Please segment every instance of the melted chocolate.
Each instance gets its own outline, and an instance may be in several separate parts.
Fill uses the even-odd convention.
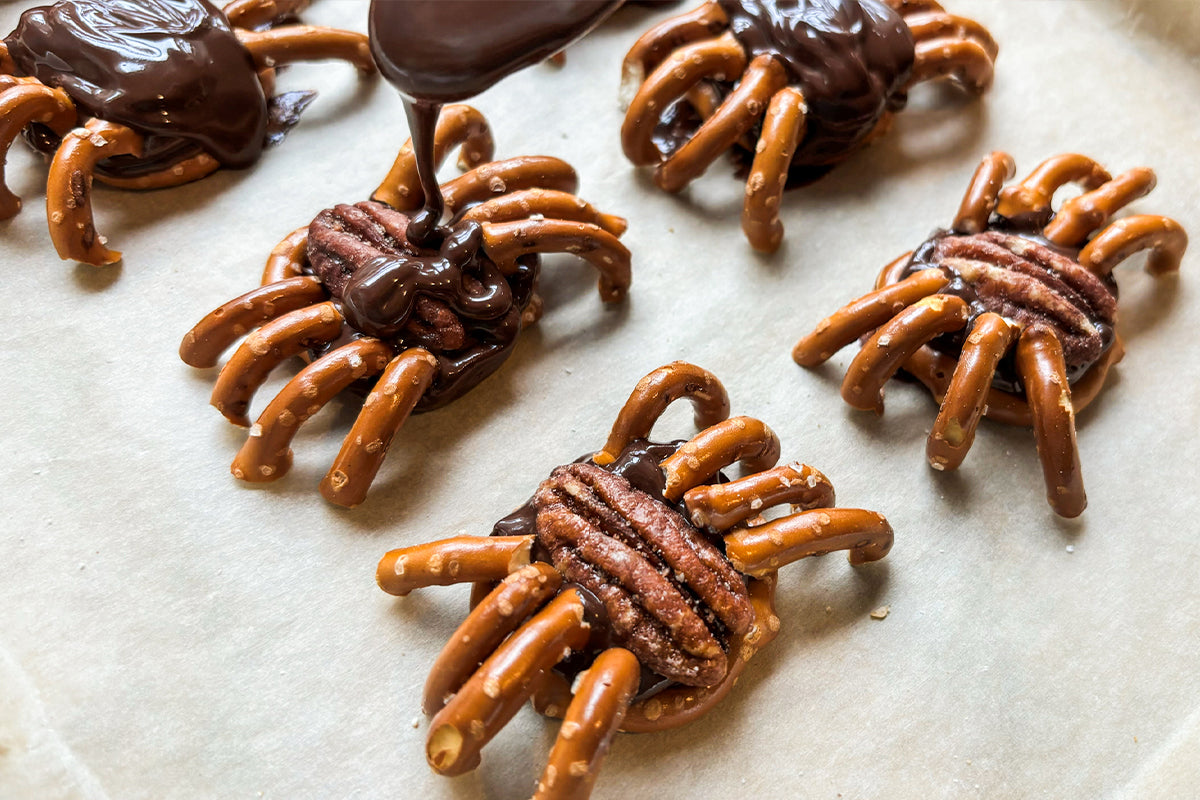
[[[751,58],[764,54],[772,56],[787,69],[790,84],[802,90],[807,108],[805,135],[793,156],[789,180],[792,185],[813,181],[860,146],[886,113],[900,110],[908,102],[904,89],[914,62],[913,36],[898,14],[878,0],[717,0],[730,19],[730,29]],[[655,132],[655,144],[668,156],[693,135],[701,120],[684,99],[668,110]],[[719,102],[734,88],[730,82],[707,82]],[[751,134],[757,140],[758,129]]]
[[[257,160],[265,143],[268,123],[268,106],[250,54],[241,46],[221,11],[205,0],[63,0],[53,5],[34,8],[24,12],[17,29],[4,40],[20,74],[34,76],[45,84],[63,89],[86,115],[126,125],[147,137],[145,157],[108,160],[98,171],[118,177],[131,177],[166,167],[203,150],[228,167],[245,167]]]
[[[967,302],[970,316],[963,330],[938,336],[929,345],[957,359],[966,337],[981,314],[994,311],[1021,328],[1036,321],[1052,325],[1062,345],[1069,383],[1075,382],[1108,351],[1115,339],[1116,284],[1111,275],[1100,278],[1077,264],[1078,250],[1057,246],[1039,234],[1044,217],[1037,221],[995,218],[986,233],[965,236],[941,229],[916,249],[900,278],[924,269],[939,268],[952,280],[940,293],[956,296]],[[1001,287],[968,279],[953,265],[954,259],[975,259],[1011,270],[1002,264],[992,264],[977,248],[992,245],[1005,261],[1011,261],[1032,287],[1066,301],[1088,320],[1086,328],[1066,325],[1047,315],[1034,299],[1012,296]],[[997,367],[992,386],[1004,391],[1021,394],[1025,391],[1015,366],[1015,348],[1010,348]],[[1030,248],[1021,247],[1021,241],[1030,243]]]
[[[620,0],[421,0],[371,0],[369,27],[372,53],[382,73],[403,95],[426,206],[410,222],[409,239],[423,247],[433,247],[444,209],[433,158],[433,136],[441,105],[475,96],[513,72],[543,60],[578,39],[621,4]]]
[[[521,314],[530,301],[539,268],[536,255],[521,260],[516,271],[506,277],[483,252],[481,228],[474,222],[458,222],[437,231],[442,240],[437,248],[423,248],[411,242],[409,216],[380,204],[367,202],[352,206],[344,205],[322,211],[311,225],[306,260],[338,303],[348,323],[345,336],[322,348],[317,355],[365,334],[389,342],[398,352],[418,346],[429,350],[439,361],[439,373],[419,402],[417,411],[430,410],[456,399],[496,370],[509,355],[521,327]]]

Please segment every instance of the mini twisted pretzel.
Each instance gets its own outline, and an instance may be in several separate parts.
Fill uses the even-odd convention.
[[[753,154],[743,202],[742,228],[752,247],[764,253],[778,250],[783,233],[779,212],[784,187],[792,176],[796,183],[807,182],[885,132],[894,113],[905,105],[905,93],[918,82],[947,78],[971,93],[982,93],[991,85],[997,46],[991,34],[976,21],[950,14],[935,2],[910,5],[898,0],[889,0],[890,11],[872,5],[868,10],[857,0],[746,3],[733,0],[711,0],[697,8],[656,25],[636,41],[622,63],[621,100],[627,112],[621,130],[622,150],[634,166],[655,166],[654,183],[667,192],[679,192],[703,172],[725,151],[737,146]]]
[[[224,165],[245,167],[263,146],[276,67],[300,60],[332,58],[348,60],[366,74],[374,71],[365,35],[328,28],[289,24],[258,31],[306,7],[308,0],[233,0],[222,13],[207,4],[196,4],[183,28],[151,7],[139,22],[144,28],[133,31],[106,27],[108,8],[99,0],[65,0],[54,5],[31,10],[43,14],[35,21],[23,20],[0,49],[0,220],[20,212],[20,201],[5,185],[2,165],[17,134],[32,124],[44,125],[53,136],[38,138],[37,148],[53,154],[47,185],[47,213],[51,240],[61,258],[101,266],[119,261],[121,253],[107,248],[95,225],[90,194],[94,179],[120,189],[141,190],[171,187],[203,178]],[[147,49],[159,55],[142,61],[130,54],[141,50],[98,47],[88,36],[91,25],[103,30],[102,37],[147,35],[157,41]],[[211,118],[200,112],[215,103],[244,108],[239,114],[245,125],[229,124],[213,137],[204,132]],[[96,62],[119,50],[127,61],[111,65],[105,80],[80,79],[72,65]],[[195,92],[182,99],[166,87],[201,85],[200,78],[187,72],[198,64],[215,76],[216,89]],[[49,42],[50,53],[36,54],[43,44],[27,45],[25,35],[32,26],[35,40]],[[80,32],[62,22],[60,12],[74,15]],[[161,147],[145,151],[145,136],[158,137]],[[146,89],[147,82],[158,77],[163,95]],[[236,74],[252,65],[254,72]]]
[[[855,565],[885,557],[894,535],[884,517],[866,510],[832,508],[834,489],[822,473],[801,463],[771,468],[778,456],[779,442],[761,422],[745,417],[728,418],[728,396],[715,375],[678,361],[643,377],[620,412],[604,449],[590,459],[555,469],[530,502],[495,527],[507,535],[460,537],[393,550],[382,558],[375,577],[383,590],[400,595],[422,586],[477,581],[474,607],[440,653],[424,686],[423,709],[433,716],[425,751],[435,772],[457,775],[479,764],[480,751],[529,697],[539,712],[564,719],[534,797],[585,800],[617,730],[641,732],[680,726],[707,712],[729,692],[752,657],[775,637],[782,625],[773,607],[777,568],[798,559],[841,549]],[[695,404],[698,424],[712,423],[683,446],[654,444],[645,438],[668,404],[685,397]],[[693,486],[739,458],[761,472],[732,482]],[[697,525],[725,539],[719,549],[686,521],[682,511]],[[762,512],[791,503],[792,513],[763,523]],[[661,500],[656,492],[655,466],[667,491]],[[704,664],[703,679],[692,681],[695,664]],[[638,687],[666,683],[643,695]],[[629,620],[653,620],[640,629]],[[676,594],[685,585],[691,601]],[[672,502],[688,488],[683,504]]]
[[[1116,288],[1110,272],[1123,258],[1147,249],[1146,269],[1156,275],[1177,271],[1188,241],[1182,226],[1167,217],[1140,215],[1111,220],[1123,206],[1153,189],[1156,176],[1147,168],[1134,168],[1113,178],[1105,168],[1084,155],[1069,153],[1048,158],[1018,184],[1003,187],[1016,171],[1009,154],[995,151],[984,158],[970,182],[952,226],[882,269],[874,290],[826,318],[794,347],[793,357],[800,366],[814,367],[857,338],[865,340],[844,377],[842,396],[852,407],[883,411],[882,385],[901,368],[927,386],[941,406],[925,447],[929,464],[936,470],[956,470],[971,447],[979,421],[985,415],[1002,422],[1033,427],[1051,508],[1062,517],[1077,517],[1086,506],[1075,433],[1075,415],[1097,397],[1109,370],[1124,354],[1115,330]],[[1080,183],[1085,192],[1053,209],[1054,192],[1068,183]]]
[[[338,454],[320,484],[321,495],[334,504],[352,507],[364,501],[397,432],[411,414],[454,399],[490,374],[507,357],[516,334],[540,316],[541,300],[537,293],[538,253],[573,253],[597,266],[601,299],[612,302],[625,296],[631,281],[630,253],[617,239],[626,229],[625,219],[601,211],[571,193],[578,182],[574,169],[560,159],[540,156],[477,163],[493,154],[488,122],[473,107],[452,105],[444,108],[433,146],[439,159],[460,144],[464,161],[474,168],[443,187],[452,217],[445,239],[459,250],[418,248],[407,241],[408,215],[377,202],[335,206],[284,238],[268,255],[261,286],[213,310],[184,337],[179,356],[193,367],[214,367],[221,353],[245,336],[216,379],[211,403],[234,424],[250,427],[249,405],[272,371],[294,355],[314,359],[259,416],[231,471],[243,480],[278,480],[291,466],[289,444],[299,425],[350,383],[370,380],[372,387]],[[387,196],[404,207],[421,206],[422,196],[408,142],[376,196]],[[376,269],[395,270],[381,277]]]

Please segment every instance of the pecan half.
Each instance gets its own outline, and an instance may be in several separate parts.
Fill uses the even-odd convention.
[[[1022,329],[1039,323],[1053,328],[1062,345],[1068,374],[1074,380],[1103,355],[1113,341],[1117,301],[1115,284],[1082,267],[1070,253],[1028,236],[993,230],[971,235],[938,235],[924,244],[915,255],[909,272],[933,266],[940,267],[950,275],[952,283],[941,292],[963,298],[970,306],[972,319],[987,311],[995,312]]]
[[[684,685],[709,686],[719,683],[726,673],[725,649],[730,636],[746,633],[755,617],[743,578],[734,570],[722,553],[671,507],[634,488],[626,479],[591,464],[579,463],[557,468],[540,486],[534,499],[539,543],[548,550],[553,564],[567,579],[591,591],[605,608],[612,641],[631,650],[646,669]]]

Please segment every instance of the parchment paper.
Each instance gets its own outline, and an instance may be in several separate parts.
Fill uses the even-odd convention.
[[[984,422],[968,462],[955,475],[931,472],[922,451],[936,408],[919,386],[891,384],[883,418],[849,410],[836,393],[852,347],[813,373],[794,366],[789,349],[820,317],[868,289],[879,267],[949,221],[979,156],[995,148],[1012,152],[1022,175],[1051,153],[1085,151],[1116,171],[1143,164],[1157,169],[1160,186],[1134,210],[1171,215],[1200,235],[1198,18],[1193,2],[946,0],[954,11],[982,20],[1001,43],[995,88],[979,103],[924,87],[888,136],[814,186],[785,195],[786,246],[774,257],[753,256],[738,230],[741,185],[724,159],[679,198],[661,194],[619,154],[618,60],[641,31],[669,12],[629,8],[569,52],[565,68],[534,67],[476,100],[495,128],[498,156],[545,152],[574,162],[586,200],[629,217],[635,281],[627,304],[601,306],[590,266],[554,258],[545,267],[546,315],[500,372],[448,409],[413,418],[401,432],[366,504],[350,512],[328,506],[315,490],[357,408],[349,397],[300,431],[292,473],[261,490],[238,484],[226,469],[243,436],[206,404],[215,372],[190,370],[175,355],[181,335],[208,310],[254,286],[269,248],[328,204],[366,198],[406,136],[399,100],[383,82],[363,84],[341,63],[289,69],[280,86],[321,90],[299,127],[254,168],[151,194],[96,190],[98,224],[126,259],[110,270],[58,262],[45,232],[44,167],[19,144],[8,159],[8,183],[27,201],[23,214],[0,226],[7,302],[0,334],[0,407],[4,408],[0,563],[0,798],[521,798],[532,790],[557,726],[524,709],[487,749],[481,770],[452,780],[427,768],[418,692],[437,651],[464,614],[466,589],[430,589],[398,601],[375,588],[374,564],[387,549],[465,531],[483,535],[555,466],[597,448],[635,380],[656,366],[683,357],[715,371],[727,385],[735,412],[763,418],[782,436],[785,457],[817,465],[836,485],[840,505],[880,509],[896,527],[896,546],[885,562],[853,570],[840,555],[805,561],[783,571],[778,594],[783,630],[714,714],[675,732],[617,738],[594,797],[949,798],[1183,798],[1200,794],[1200,574],[1199,245],[1188,254],[1179,278],[1150,279],[1137,258],[1119,269],[1126,355],[1100,399],[1079,417],[1079,442],[1090,504],[1080,521],[1060,521],[1048,510],[1031,432]],[[365,29],[366,0],[319,0],[307,15],[312,22]],[[676,408],[660,423],[659,436],[691,436],[688,412]],[[289,364],[256,398],[255,414],[297,367]],[[0,7],[0,30],[10,30],[26,1]]]

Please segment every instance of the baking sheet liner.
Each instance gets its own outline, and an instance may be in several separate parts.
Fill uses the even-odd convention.
[[[601,306],[590,266],[548,259],[544,280],[547,314],[501,371],[450,408],[413,418],[401,432],[365,506],[350,512],[328,506],[315,490],[356,410],[353,399],[335,403],[300,431],[292,473],[264,489],[238,485],[227,469],[242,436],[206,404],[215,371],[190,370],[175,355],[182,334],[209,309],[254,286],[269,248],[325,206],[367,197],[406,136],[399,100],[383,82],[361,84],[347,65],[293,67],[280,85],[322,92],[297,129],[254,168],[170,190],[139,194],[97,189],[98,224],[126,259],[110,270],[58,262],[45,233],[43,166],[20,145],[8,159],[8,184],[27,201],[24,213],[0,226],[8,307],[0,334],[3,512],[0,551],[0,798],[396,797],[513,799],[530,793],[557,726],[524,709],[485,751],[482,769],[456,780],[437,777],[425,766],[419,693],[428,666],[465,611],[465,588],[430,589],[397,601],[374,587],[373,566],[385,550],[462,531],[484,534],[556,465],[597,448],[633,383],[655,366],[682,357],[711,369],[727,384],[735,412],[763,418],[781,435],[785,457],[817,465],[836,485],[840,504],[885,512],[898,536],[885,562],[853,570],[840,555],[798,563],[780,575],[781,633],[714,713],[676,732],[617,738],[594,797],[740,795],[771,797],[1187,797],[1200,793],[1200,509],[1199,505],[1200,261],[1193,247],[1178,278],[1150,279],[1137,260],[1120,268],[1122,332],[1129,350],[1103,395],[1078,421],[1089,507],[1080,521],[1059,521],[1047,508],[1031,433],[984,422],[970,457],[956,475],[929,471],[922,450],[936,408],[915,385],[891,384],[883,418],[852,412],[836,395],[850,349],[812,373],[791,363],[790,346],[822,316],[867,289],[879,267],[949,221],[979,156],[997,147],[1013,153],[1022,174],[1052,152],[1085,151],[1116,172],[1140,164],[1156,168],[1160,186],[1133,209],[1170,215],[1199,232],[1200,16],[1190,1],[947,0],[952,10],[985,22],[1001,44],[995,88],[981,103],[922,87],[888,136],[814,186],[785,195],[786,244],[775,257],[753,256],[739,232],[740,184],[724,159],[679,198],[661,194],[619,154],[618,60],[641,31],[669,12],[629,8],[569,52],[566,66],[527,69],[476,100],[495,130],[498,156],[545,152],[574,162],[585,199],[629,218],[635,282],[627,304]],[[365,29],[366,1],[319,0],[306,15],[313,22]],[[690,436],[688,412],[674,408],[657,428],[660,436]],[[0,28],[10,30],[26,1],[0,6]],[[285,380],[282,373],[258,394],[255,413]]]

